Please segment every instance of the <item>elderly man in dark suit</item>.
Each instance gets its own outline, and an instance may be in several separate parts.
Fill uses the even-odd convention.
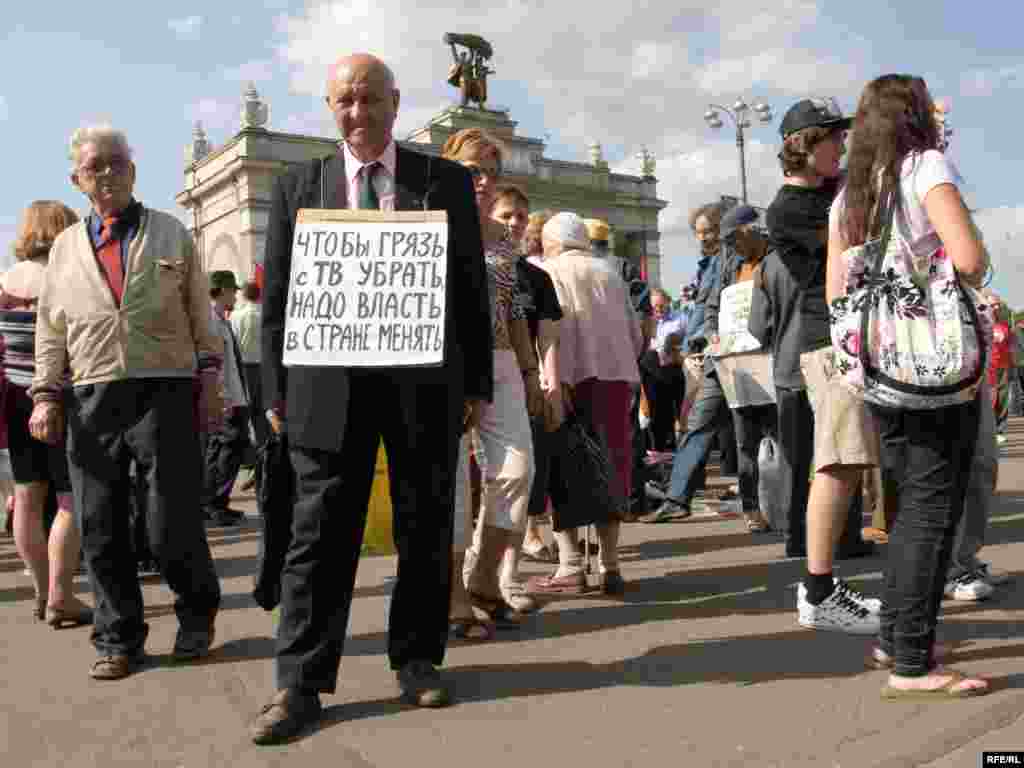
[[[400,98],[393,74],[382,61],[366,53],[344,57],[329,68],[326,100],[344,140],[336,154],[285,175],[275,185],[266,244],[263,325],[264,396],[272,423],[285,425],[298,487],[291,543],[282,575],[281,614],[276,653],[277,693],[251,724],[250,735],[257,744],[279,743],[295,736],[321,716],[319,694],[335,690],[379,442],[383,438],[390,470],[399,576],[391,600],[388,653],[403,699],[420,706],[444,706],[451,698],[435,667],[442,663],[448,632],[453,512],[453,484],[459,435],[493,393],[492,340],[480,227],[469,172],[457,165],[398,147],[391,136]],[[445,363],[433,368],[284,367],[282,361],[291,250],[297,211],[303,208],[447,211],[449,226]]]

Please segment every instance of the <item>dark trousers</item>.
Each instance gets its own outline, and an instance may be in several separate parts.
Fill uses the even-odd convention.
[[[242,367],[245,379],[249,401],[249,417],[255,439],[255,446],[257,450],[265,444],[269,434],[269,424],[265,415],[266,407],[263,403],[262,396],[262,382],[261,365],[257,363],[244,363]]]
[[[777,436],[777,413],[775,404],[769,404],[758,406],[749,406],[732,410],[737,448],[737,466],[739,493],[742,500],[744,512],[750,513],[759,511],[758,486],[758,453],[763,436]]]
[[[236,480],[244,460],[249,445],[248,430],[248,407],[236,407],[231,410],[217,429],[207,437],[205,451],[205,465],[203,499],[203,506],[226,510]]]
[[[738,474],[738,461],[737,438],[734,428],[734,421],[730,414],[730,418],[724,420],[716,435],[716,441],[719,454],[720,471],[722,476],[732,476]]]
[[[936,623],[958,524],[962,516],[969,473],[976,442],[979,414],[977,400],[967,404],[926,411],[896,410],[872,407],[881,435],[881,456],[884,467],[896,480],[899,510],[890,538],[880,637],[881,647],[894,658],[894,674],[906,676],[924,676],[931,665]]]
[[[706,465],[715,435],[731,416],[716,375],[705,375],[703,385],[696,401],[692,407],[688,421],[688,431],[675,456],[668,495],[682,505],[688,507],[694,494],[704,487]]]
[[[347,421],[342,449],[337,452],[292,445],[291,455],[296,475],[297,493],[291,540],[282,575],[281,616],[277,641],[277,687],[297,688],[310,692],[334,692],[337,681],[379,445],[382,437],[387,454],[393,512],[393,529],[398,558],[397,578],[390,602],[388,657],[394,670],[416,659],[442,664],[447,642],[450,593],[454,479],[462,412],[461,388],[439,378],[418,384],[400,380],[404,373],[395,373],[351,372]]]
[[[170,588],[176,593],[175,610],[182,628],[203,630],[219,608],[220,588],[212,561],[199,504],[200,482],[198,463],[186,459],[199,453],[194,416],[194,381],[191,377],[166,379],[131,379],[76,387],[68,399],[69,459],[76,515],[95,600],[95,620],[91,641],[102,654],[140,652],[148,634],[130,529],[132,484],[129,471],[132,458],[145,468],[147,492],[145,511],[149,548]]]
[[[785,513],[785,520],[771,522],[773,527],[785,535],[787,553],[796,554],[806,550],[806,517],[814,444],[814,415],[805,390],[788,389],[776,386],[776,400],[778,420],[778,435],[777,440],[780,461],[779,506]]]
[[[531,430],[535,471],[531,487],[528,508],[528,516],[534,517],[546,514],[551,478],[551,465],[557,444],[557,432],[549,432],[545,429],[543,418],[531,419]]]
[[[633,516],[641,516],[646,514],[650,511],[645,487],[647,481],[655,479],[655,472],[645,464],[646,453],[649,448],[655,449],[655,440],[651,434],[651,430],[640,429],[638,424],[639,406],[640,399],[638,394],[634,399],[630,412],[631,423],[636,425],[633,430],[631,443],[633,467],[630,492],[627,507],[628,513]],[[674,450],[674,424],[672,447],[664,450]]]

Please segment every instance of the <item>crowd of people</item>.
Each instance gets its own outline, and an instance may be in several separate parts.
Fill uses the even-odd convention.
[[[696,277],[676,303],[609,248],[609,226],[571,211],[533,211],[525,190],[501,182],[507,159],[501,140],[478,128],[459,130],[433,159],[396,143],[391,135],[401,97],[392,70],[374,55],[341,57],[329,70],[325,98],[342,137],[337,153],[287,171],[274,183],[262,283],[240,287],[232,271],[204,272],[189,233],[177,220],[134,199],[135,166],[125,134],[106,125],[78,129],[70,141],[71,181],[90,201],[84,220],[55,201],[35,201],[24,214],[15,251],[19,263],[2,278],[4,418],[14,479],[13,536],[37,591],[32,614],[54,627],[92,625],[93,679],[123,679],[142,664],[146,635],[138,563],[160,572],[176,595],[176,659],[203,658],[214,643],[220,589],[203,523],[237,525],[229,500],[243,464],[254,467],[249,486],[270,482],[252,453],[272,439],[285,441],[294,486],[290,540],[281,570],[275,694],[250,724],[251,739],[263,745],[291,739],[321,717],[320,695],[336,689],[378,448],[383,440],[391,480],[397,576],[390,603],[388,657],[403,699],[422,707],[445,706],[453,695],[439,671],[449,637],[481,643],[520,625],[548,599],[588,590],[582,529],[596,530],[601,593],[615,599],[629,588],[617,555],[623,523],[665,523],[692,515],[716,445],[724,474],[737,474],[734,496],[752,535],[781,534],[787,557],[806,559],[806,573],[796,591],[796,620],[804,627],[875,636],[868,664],[890,671],[884,697],[958,697],[986,693],[989,681],[943,667],[948,650],[935,640],[940,601],[987,598],[1006,577],[980,559],[998,469],[997,433],[1004,427],[1014,376],[1010,318],[996,311],[995,340],[977,354],[990,369],[958,403],[912,408],[874,403],[846,384],[832,332],[835,311],[853,289],[848,254],[881,236],[884,201],[895,198],[885,230],[908,254],[909,272],[948,258],[978,305],[988,257],[960,194],[960,176],[941,150],[926,84],[919,78],[891,74],[868,83],[852,119],[826,100],[802,100],[788,110],[781,124],[781,187],[763,219],[751,206],[709,203],[693,211],[689,223],[701,250]],[[301,208],[413,210],[428,198],[448,221],[446,355],[437,367],[287,366],[282,362],[296,215]],[[872,553],[877,540],[890,545],[883,593],[869,598],[835,575],[834,561]],[[72,579],[81,559],[90,580],[93,608],[74,597]],[[770,398],[739,397],[733,379],[759,378]],[[527,579],[519,571],[522,557],[552,564],[549,575]],[[764,482],[766,442],[774,461],[770,482]],[[660,477],[650,457],[673,455]],[[550,516],[554,539],[545,543],[541,521]],[[866,504],[875,524],[861,530]]]

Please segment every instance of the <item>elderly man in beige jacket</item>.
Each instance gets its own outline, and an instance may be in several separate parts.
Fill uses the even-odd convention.
[[[100,655],[89,671],[94,679],[124,678],[140,664],[148,631],[129,533],[129,465],[134,458],[147,480],[146,521],[152,552],[176,597],[175,608],[180,626],[174,646],[176,660],[197,658],[209,652],[221,595],[200,512],[200,468],[197,417],[215,420],[220,408],[216,373],[222,358],[222,344],[210,334],[207,283],[188,232],[174,216],[144,207],[132,197],[136,169],[124,134],[106,125],[76,130],[71,139],[72,183],[87,196],[93,209],[87,218],[65,230],[54,242],[39,299],[37,325],[37,370],[30,393],[35,401],[29,429],[37,440],[56,443],[67,423],[69,461],[75,509],[96,604],[92,641]]]

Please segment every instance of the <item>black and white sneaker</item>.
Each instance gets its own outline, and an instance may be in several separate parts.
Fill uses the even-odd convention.
[[[868,600],[841,581],[837,580],[835,589],[821,604],[813,605],[808,602],[806,590],[802,582],[798,586],[798,623],[806,628],[866,635],[876,634],[880,628],[879,616],[861,601]]]
[[[869,598],[850,586],[847,582],[843,581],[837,577],[833,577],[836,591],[840,591],[864,607],[870,612],[877,615],[881,609],[882,603],[881,599],[875,598]]]

